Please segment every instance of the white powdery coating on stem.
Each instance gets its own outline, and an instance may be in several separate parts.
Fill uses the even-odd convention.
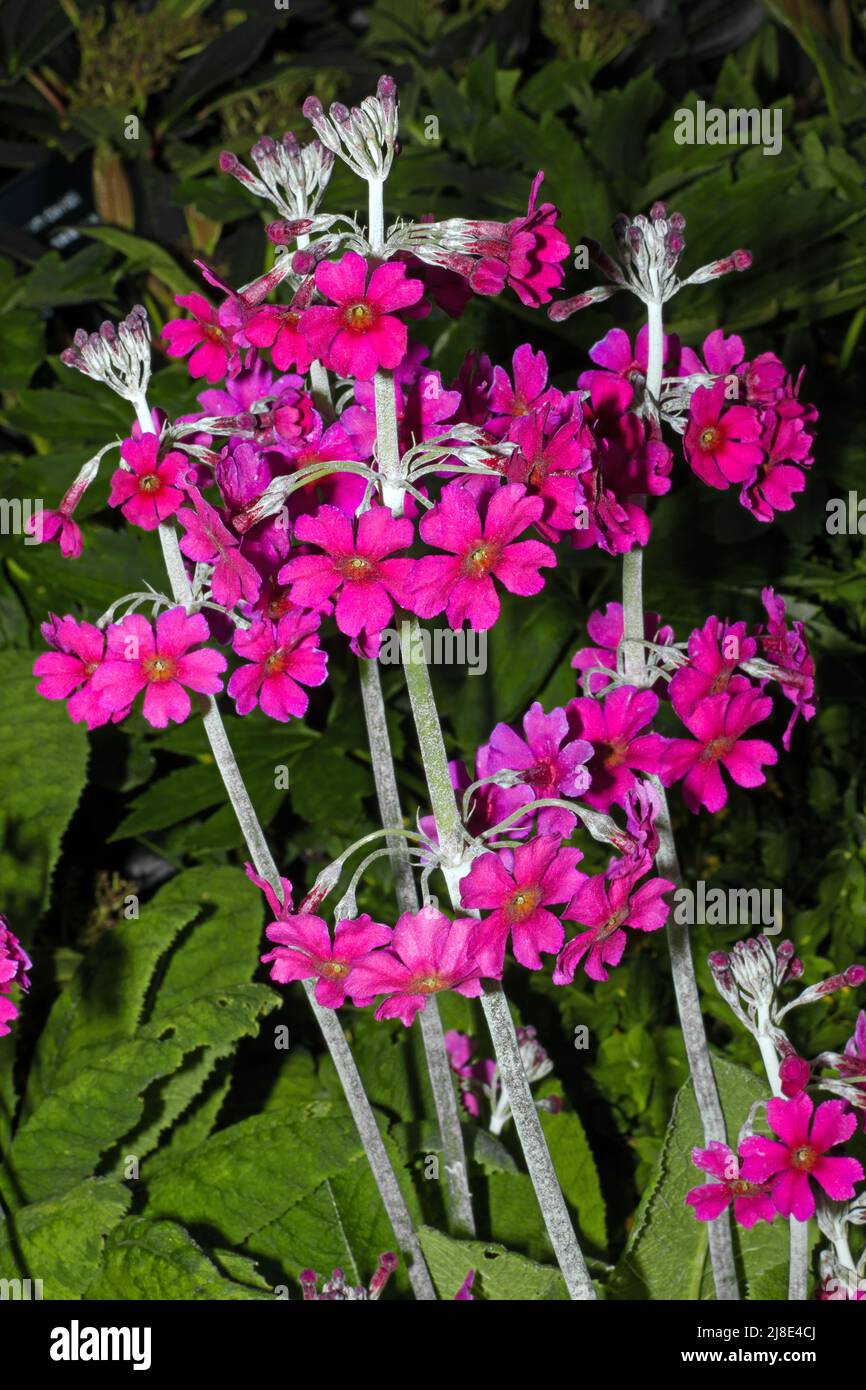
[[[667,928],[673,982],[682,1032],[696,1099],[707,1145],[715,1139],[726,1143],[726,1127],[708,1049],[687,928],[669,918]],[[643,548],[636,546],[623,556],[623,625],[625,674],[640,687],[644,681],[644,617],[642,575]],[[727,1301],[739,1300],[739,1290],[734,1260],[729,1212],[724,1212],[709,1225],[709,1248],[717,1299]],[[648,303],[648,361],[646,387],[650,407],[654,412],[661,393],[664,341],[661,300]],[[660,843],[656,863],[660,875],[680,883],[680,871],[665,790],[658,778],[651,778],[661,801],[656,823]]]
[[[336,1069],[397,1242],[407,1261],[408,1273],[416,1298],[431,1302],[437,1297],[406,1205],[356,1065],[335,1011],[324,1008],[316,1001],[313,981],[304,981],[304,989]],[[281,893],[280,877],[236,761],[214,697],[203,696],[203,723],[208,741],[257,873],[267,880],[276,893]],[[157,528],[172,593],[177,603],[187,606],[192,595],[174,525],[164,522]],[[143,432],[153,433],[152,418],[144,400],[135,403],[138,422]]]
[[[430,995],[419,1017],[431,1087],[445,1154],[447,1183],[455,1232],[475,1236],[475,1229],[462,1128],[436,996]],[[402,815],[377,661],[359,661],[364,710],[381,819],[384,828],[402,825]],[[419,902],[406,843],[401,837],[387,837],[387,843],[394,875],[397,901],[401,913],[418,912]]]
[[[548,1234],[571,1299],[577,1301],[595,1300],[596,1296],[555,1172],[525,1071],[519,1045],[505,995],[499,983],[488,983],[481,1003],[493,1043],[503,1088],[506,1094]]]
[[[501,985],[493,984],[481,1000],[503,1083],[514,1116],[517,1132],[542,1215],[571,1298],[575,1300],[595,1299],[593,1286],[563,1197],[523,1065],[515,1029]],[[403,651],[405,673],[440,846],[449,864],[443,868],[454,908],[467,916],[476,914],[461,907],[459,883],[463,868],[463,831],[448,768],[445,747],[426,661],[413,658],[424,649],[411,636],[418,627],[417,619],[412,621]]]
[[[706,1146],[715,1141],[727,1143],[726,1126],[710,1058],[687,927],[670,917],[667,926],[672,976],[685,1049]],[[729,1212],[724,1212],[708,1225],[709,1247],[717,1299],[729,1301],[740,1299],[734,1259]],[[673,834],[665,789],[657,777],[651,777],[651,781],[659,796],[660,805],[655,824],[660,839],[655,863],[659,874],[677,884],[681,883],[681,872]]]

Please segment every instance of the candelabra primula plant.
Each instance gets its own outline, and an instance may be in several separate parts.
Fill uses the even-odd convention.
[[[718,1298],[738,1297],[727,1207],[743,1225],[775,1215],[811,1216],[816,1182],[838,1204],[852,1196],[858,1164],[823,1155],[853,1129],[858,1046],[839,1063],[838,1099],[821,1105],[808,1132],[809,1093],[776,1090],[766,1115],[780,1142],[746,1137],[737,1160],[728,1144],[698,1002],[688,938],[670,919],[670,896],[680,877],[665,791],[678,785],[690,813],[719,812],[731,787],[759,788],[779,754],[764,732],[778,694],[791,708],[782,744],[815,712],[813,667],[802,622],[787,619],[783,598],[764,589],[764,615],[711,616],[683,640],[642,604],[641,555],[651,538],[652,514],[685,468],[712,489],[738,488],[741,505],[762,525],[793,506],[811,468],[816,409],[800,399],[801,379],[769,352],[750,357],[742,340],[718,328],[693,348],[663,330],[664,304],[683,288],[749,269],[750,254],[737,249],[680,278],[686,222],[657,202],[648,215],[616,219],[613,256],[588,239],[585,250],[607,283],[557,301],[570,248],[536,176],[523,214],[503,223],[461,219],[384,222],[384,188],[398,147],[396,86],[387,76],[358,108],[304,103],[318,139],[259,139],[247,165],[225,153],[221,169],[275,209],[273,269],[237,290],[200,266],[211,296],[179,296],[185,314],[162,330],[166,353],[186,360],[200,407],[172,420],[147,399],[152,342],[144,309],[75,338],[62,361],[114,389],[132,408],[108,499],[128,525],[159,532],[168,590],[125,594],[94,622],[50,615],[35,670],[43,697],[67,700],[70,717],[92,728],[125,718],[143,693],[142,715],[156,729],[191,717],[195,697],[272,915],[265,960],[278,984],[302,980],[331,1047],[419,1297],[432,1296],[422,1259],[334,1013],[345,1005],[421,1027],[446,1155],[453,1229],[472,1234],[474,1219],[452,1070],[470,1116],[487,1100],[494,1133],[512,1118],[570,1296],[595,1297],[528,1088],[550,1065],[532,1030],[515,1031],[500,981],[510,959],[568,989],[578,972],[605,981],[635,937],[668,927],[675,989],[707,1147],[695,1159],[719,1181],[688,1196],[700,1218],[713,1217],[710,1250]],[[383,829],[346,848],[293,907],[292,886],[278,875],[224,735],[215,700],[224,688],[240,716],[257,707],[278,722],[304,718],[310,690],[329,679],[320,635],[336,628],[358,661]],[[419,617],[484,632],[497,627],[503,590],[529,602],[572,551],[592,547],[623,563],[623,602],[589,615],[574,698],[559,709],[533,704],[517,727],[499,723],[482,746],[449,765],[418,631]],[[526,342],[502,365],[475,348],[449,383],[410,336],[411,323],[435,312],[457,318],[473,295],[511,294],[557,321],[624,290],[638,296],[648,317],[635,342],[619,327],[604,334],[570,387],[551,384],[545,355]],[[400,806],[377,666],[383,633],[395,622],[404,631],[403,666],[431,801],[410,830]],[[435,996],[445,989],[481,999],[496,1057],[480,1061],[466,1036],[442,1033]],[[38,534],[74,559],[83,544],[73,511],[115,440],[85,465],[55,512],[42,513]],[[389,924],[357,912],[356,893],[370,864],[390,856],[398,910]],[[368,220],[320,210],[336,158],[368,184]],[[602,873],[580,869],[586,835],[615,851]],[[325,904],[359,850],[364,852],[328,921]],[[733,952],[726,980],[754,956],[751,943]],[[430,892],[434,874],[444,877],[452,913]],[[768,1002],[766,1039],[778,1051],[781,1035]]]

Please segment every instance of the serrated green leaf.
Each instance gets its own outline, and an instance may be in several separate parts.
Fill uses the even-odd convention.
[[[101,1179],[82,1183],[60,1197],[51,1197],[8,1214],[6,1221],[0,1223],[0,1278],[29,1278],[42,1280],[44,1298],[54,1300],[82,1298],[99,1267],[105,1238],[123,1217],[131,1199],[129,1191],[113,1179]]]

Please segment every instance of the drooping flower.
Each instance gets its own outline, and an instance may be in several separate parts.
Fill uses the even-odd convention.
[[[226,689],[235,700],[238,713],[245,716],[258,704],[269,717],[285,722],[294,717],[301,717],[307,710],[309,698],[301,686],[319,686],[327,679],[327,654],[316,645],[321,616],[301,609],[292,609],[274,624],[265,620],[254,622],[249,629],[236,629],[232,648],[247,663],[233,672]]]
[[[720,380],[712,388],[700,387],[692,394],[689,409],[689,421],[684,438],[684,449],[687,460],[696,475],[713,488],[724,490],[733,483],[744,483],[753,479],[763,457],[760,441],[760,419],[756,410],[747,406],[727,404],[725,380]]]
[[[840,1058],[840,1064],[838,1068],[840,1075],[847,1077],[866,1077],[866,1011],[861,1010],[858,1015],[854,1033],[845,1045],[844,1058]]]
[[[653,692],[622,685],[605,697],[603,702],[590,697],[579,697],[569,702],[566,711],[572,736],[587,740],[593,745],[594,755],[588,765],[591,781],[589,789],[583,794],[585,802],[596,810],[605,811],[615,804],[624,806],[627,793],[636,785],[636,770],[652,774],[658,772],[665,741],[662,735],[638,732],[653,721],[658,709],[658,698]]]
[[[482,994],[481,970],[473,952],[478,923],[474,919],[450,920],[433,907],[424,907],[416,913],[404,913],[398,920],[389,946],[370,955],[354,967],[351,984],[352,998],[366,1002],[378,995],[386,996],[375,1012],[378,1019],[398,1017],[408,1028],[418,1011],[425,1009],[427,996],[445,990],[452,990],[467,997],[478,997]]]
[[[507,723],[496,724],[487,744],[478,750],[479,776],[485,776],[504,770],[519,773],[521,782],[530,787],[536,800],[578,796],[590,785],[590,774],[586,766],[594,751],[590,743],[572,736],[564,709],[555,709],[546,715],[540,703],[535,702],[523,718],[523,739]],[[547,807],[538,812],[538,832],[568,835],[574,829],[575,817],[565,808]]]
[[[806,641],[804,623],[795,619],[788,628],[784,600],[769,587],[762,590],[762,599],[767,615],[766,630],[759,630],[758,640],[762,655],[784,673],[778,677],[782,692],[794,707],[781,741],[785,750],[789,750],[792,733],[798,717],[802,716],[807,722],[813,718],[816,711],[814,700],[814,664]]]
[[[748,1181],[740,1175],[740,1159],[727,1145],[719,1141],[711,1141],[706,1149],[692,1148],[692,1161],[697,1167],[714,1178],[714,1182],[691,1189],[684,1200],[692,1206],[696,1219],[703,1221],[715,1220],[732,1205],[735,1219],[740,1226],[748,1230],[761,1220],[772,1223],[777,1212],[767,1184]]]
[[[56,509],[40,508],[31,516],[27,520],[24,527],[25,534],[35,536],[40,543],[58,541],[63,558],[79,558],[82,552],[82,535],[80,527],[73,519],[70,511],[61,506]]]
[[[373,951],[389,944],[392,938],[392,929],[363,914],[353,919],[341,919],[335,924],[333,942],[327,924],[320,916],[301,913],[284,915],[267,927],[265,936],[278,944],[260,960],[271,965],[270,978],[281,984],[316,978],[315,995],[319,1004],[328,1008],[340,1008],[350,993],[356,1003],[361,1002],[361,995],[355,996],[356,967]],[[362,1002],[371,1003],[372,995]]]
[[[29,972],[31,964],[18,939],[11,930],[5,917],[0,914],[0,1037],[10,1033],[10,1025],[18,1016],[19,1010],[8,995],[13,986],[17,986],[26,991],[30,986]]]
[[[93,686],[93,678],[103,659],[105,644],[104,633],[87,622],[80,623],[68,614],[60,620],[52,614],[50,620],[41,626],[42,634],[53,650],[38,656],[32,674],[42,677],[36,691],[46,699],[68,699],[68,713],[73,722],[83,722],[90,730],[99,727],[111,719],[111,711],[104,708],[99,691]]]
[[[207,642],[209,635],[207,621],[201,613],[188,615],[181,605],[161,613],[156,621],[156,630],[141,614],[130,614],[108,629],[105,660],[93,674],[92,683],[104,707],[113,713],[128,710],[138,694],[144,691],[143,716],[154,728],[165,728],[169,721],[182,723],[192,710],[187,688],[202,694],[216,694],[221,688],[221,673],[226,669],[226,659],[220,652],[199,645]]]
[[[769,716],[773,701],[752,689],[733,695],[722,693],[705,697],[689,714],[680,716],[692,739],[677,738],[669,739],[660,759],[659,775],[667,787],[684,777],[683,796],[688,808],[696,814],[702,806],[711,812],[719,811],[727,802],[727,789],[721,775],[723,765],[737,785],[749,788],[762,785],[766,779],[761,765],[777,763],[778,755],[772,745],[763,740],[742,738],[745,731]]]
[[[189,468],[189,462],[185,455],[174,450],[159,459],[160,441],[156,435],[147,433],[138,439],[130,438],[123,441],[120,452],[128,467],[116,470],[112,477],[108,504],[120,508],[123,515],[130,523],[149,531],[157,528],[160,523],[176,513],[185,499],[183,490]]]
[[[413,563],[410,559],[394,557],[392,553],[411,544],[414,529],[408,518],[395,518],[385,506],[373,506],[359,516],[355,531],[351,520],[335,506],[324,505],[313,515],[298,518],[296,537],[326,553],[293,556],[279,572],[279,582],[290,586],[292,603],[322,611],[329,610],[332,596],[336,594],[335,619],[340,630],[352,639],[352,649],[370,658],[378,653],[381,633],[392,616],[394,602],[407,606],[407,582]]]
[[[691,713],[700,701],[708,696],[722,693],[737,694],[754,688],[746,676],[736,673],[739,664],[754,657],[757,649],[756,641],[748,635],[745,622],[729,624],[711,615],[701,627],[690,634],[688,645],[688,663],[677,670],[671,679],[669,690],[674,709],[680,718]]]
[[[488,630],[497,621],[501,608],[493,579],[498,579],[510,593],[532,595],[544,588],[540,569],[555,565],[556,559],[549,547],[535,540],[516,541],[516,537],[540,517],[544,507],[540,498],[527,496],[524,486],[510,483],[481,494],[478,502],[465,484],[455,480],[443,489],[438,503],[420,519],[419,532],[426,543],[450,554],[426,556],[416,562],[410,577],[411,606],[420,617],[432,617],[444,611],[451,627],[458,630],[466,620],[474,630]]]
[[[501,976],[509,936],[515,958],[530,970],[542,968],[541,952],[556,953],[562,946],[564,931],[558,916],[548,910],[549,905],[568,903],[583,877],[575,867],[582,857],[580,850],[560,847],[561,841],[557,834],[539,836],[513,850],[482,854],[476,858],[460,885],[461,905],[465,908],[478,908],[491,911],[479,927],[474,953],[484,975]]]
[[[544,203],[536,207],[537,196],[544,176],[540,171],[532,181],[526,213],[506,223],[471,221],[465,225],[469,235],[467,246],[468,254],[481,258],[469,270],[469,281],[476,293],[490,295],[501,293],[506,285],[513,289],[523,304],[535,309],[551,300],[553,290],[559,289],[564,277],[562,263],[570,254],[569,241],[555,225],[559,214],[554,204]]]
[[[741,490],[740,501],[759,522],[771,523],[777,511],[786,512],[795,508],[794,496],[805,489],[806,481],[804,470],[811,466],[813,459],[811,454],[812,438],[802,415],[784,416],[781,405],[778,410],[769,409],[764,413],[760,443],[764,456],[754,479],[745,483]]]
[[[191,353],[187,368],[192,378],[202,378],[213,383],[225,376],[232,359],[237,357],[230,332],[222,326],[219,313],[199,293],[175,296],[175,303],[192,313],[192,319],[177,319],[169,321],[162,331],[162,336],[167,339],[167,354],[172,357],[183,357]]]
[[[767,1105],[767,1122],[777,1140],[754,1135],[741,1141],[742,1177],[749,1182],[769,1183],[775,1207],[782,1216],[805,1221],[815,1215],[814,1181],[833,1201],[844,1201],[854,1196],[854,1184],[864,1179],[864,1172],[860,1162],[853,1158],[827,1155],[829,1150],[850,1139],[857,1125],[856,1115],[840,1100],[825,1101],[815,1109],[812,1099],[804,1092],[791,1099],[772,1098]]]
[[[390,261],[374,269],[367,284],[368,263],[355,252],[349,251],[337,263],[322,262],[316,267],[315,282],[320,293],[332,301],[334,307],[315,305],[305,311],[300,322],[300,329],[312,353],[339,375],[369,381],[377,370],[396,368],[407,351],[407,328],[394,312],[414,304],[422,297],[424,287],[421,281],[407,278],[405,264]]]
[[[270,882],[265,878],[257,874],[252,864],[248,862],[244,865],[247,878],[263,893],[269,908],[274,918],[281,921],[291,915],[293,907],[293,887],[291,881],[287,877],[279,876],[280,890],[278,894]]]
[[[603,981],[608,978],[607,968],[618,964],[626,948],[626,927],[649,932],[659,930],[667,920],[671,908],[662,895],[675,887],[674,883],[660,877],[649,878],[638,886],[651,864],[648,853],[612,862],[605,874],[585,878],[563,914],[564,919],[576,921],[587,928],[567,944],[558,957],[553,975],[554,984],[571,984],[579,963],[586,957],[584,968],[589,979]]]
[[[191,487],[190,492],[193,508],[184,508],[177,514],[185,533],[179,542],[182,553],[192,560],[214,565],[210,584],[212,599],[229,610],[242,600],[251,603],[257,598],[261,584],[261,577],[253,565],[240,551],[238,537],[228,530],[213,507],[207,503],[196,488]]]
[[[792,1098],[805,1090],[809,1082],[811,1074],[811,1068],[807,1060],[794,1054],[790,1054],[782,1060],[779,1068],[780,1084],[783,1095],[788,1098]]]

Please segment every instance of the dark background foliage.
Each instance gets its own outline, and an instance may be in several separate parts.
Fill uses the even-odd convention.
[[[521,210],[538,168],[572,245],[585,233],[605,242],[613,215],[663,198],[685,214],[688,268],[745,245],[755,256],[752,272],[682,293],[667,325],[696,347],[715,326],[744,335],[749,357],[769,348],[806,374],[803,394],[821,410],[816,464],[796,511],[763,528],[729,497],[702,488],[679,461],[672,494],[656,505],[646,567],[646,602],[684,637],[709,614],[757,621],[762,586],[772,583],[807,626],[818,669],[820,709],[757,793],[736,791],[721,815],[690,817],[675,795],[676,827],[686,881],[783,889],[785,923],[813,979],[862,955],[866,902],[862,762],[866,580],[860,536],[828,536],[825,503],[864,484],[862,384],[866,352],[866,49],[862,12],[844,0],[595,0],[583,11],[566,0],[384,0],[371,4],[172,1],[101,6],[64,0],[7,0],[0,12],[0,380],[3,434],[0,494],[55,503],[82,462],[128,424],[123,404],[57,363],[74,330],[144,302],[157,330],[174,312],[172,296],[198,287],[197,257],[237,286],[260,272],[267,260],[262,207],[215,167],[222,147],[244,156],[258,134],[307,129],[299,108],[307,93],[355,102],[388,70],[400,84],[402,150],[388,186],[388,215],[511,217]],[[14,1063],[19,1090],[56,992],[120,930],[127,893],[149,897],[182,868],[239,865],[240,841],[196,721],[159,736],[137,717],[89,739],[35,697],[27,674],[48,609],[95,619],[119,594],[160,579],[157,545],[107,511],[104,478],[87,496],[85,554],[77,561],[1,536],[0,633],[9,788],[0,869],[4,908],[35,954],[36,982]],[[615,1260],[633,1226],[637,1198],[650,1181],[684,1065],[662,939],[634,943],[607,984],[561,990],[514,968],[506,988],[555,1058],[557,1088],[581,1115],[607,1203],[609,1243],[589,1213],[593,1196],[568,1191],[594,1253]],[[331,639],[331,676],[304,725],[278,726],[256,715],[227,722],[278,859],[297,885],[376,820],[353,662]],[[443,668],[433,672],[454,756],[470,756],[498,719],[517,720],[533,699],[560,704],[575,692],[569,658],[584,639],[587,613],[617,595],[619,566],[596,551],[566,557],[538,599],[509,604],[490,641],[490,668],[483,680]],[[327,1069],[304,1081],[319,1048],[301,1000],[269,998],[268,1028],[203,1073],[200,1100],[217,1132],[295,1099],[311,1103],[327,1090]],[[560,326],[506,297],[473,301],[462,321],[427,321],[420,330],[446,380],[473,346],[503,362],[526,339],[547,352],[556,384],[571,388],[591,346],[614,324],[637,330],[637,302],[621,296]],[[374,1099],[388,1111],[410,1166],[429,1144],[413,1098],[419,1084],[404,1036],[350,1019]],[[785,142],[776,158],[750,147],[675,144],[674,111],[700,97],[720,107],[781,107]],[[755,1067],[750,1039],[732,1031],[703,964],[707,951],[735,939],[735,929],[697,927],[692,934],[712,1043],[727,1059]],[[857,1001],[847,991],[796,1020],[795,1039],[809,1056],[849,1036]],[[385,673],[405,807],[412,816],[425,797],[397,673]],[[484,1234],[544,1257],[544,1242],[502,1197],[489,1197]],[[189,377],[158,350],[151,402],[177,414],[194,406]],[[360,189],[338,165],[325,207],[355,207]],[[3,1052],[6,1124],[16,1108],[11,1045]],[[392,913],[385,876],[368,891],[365,908]],[[274,1018],[292,1028],[291,1062],[272,1046]],[[392,1099],[396,1058],[405,1070],[406,1103]],[[274,766],[289,767],[291,791],[274,790]],[[589,1050],[574,1050],[575,1025],[589,1026]],[[435,1197],[424,1197],[427,1220],[440,1222]],[[247,1248],[225,1228],[216,1244]],[[591,282],[570,270],[568,293]],[[478,1027],[461,1007],[452,1021]],[[93,1172],[113,1172],[104,1152]]]

